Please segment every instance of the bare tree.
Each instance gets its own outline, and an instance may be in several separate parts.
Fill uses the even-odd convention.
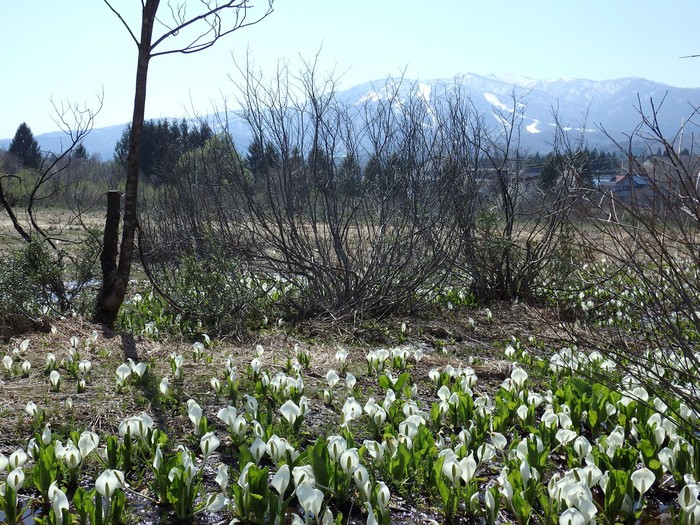
[[[238,69],[242,78],[237,84],[243,101],[243,115],[254,137],[248,165],[242,162],[228,133],[217,135],[216,156],[204,150],[195,154],[178,184],[158,191],[143,218],[149,256],[143,266],[153,268],[165,284],[181,265],[176,255],[193,256],[207,266],[221,249],[241,263],[234,270],[275,285],[277,302],[292,317],[318,316],[336,321],[351,321],[416,309],[426,304],[446,284],[470,284],[481,299],[506,298],[531,299],[560,263],[557,257],[568,213],[578,194],[577,186],[563,182],[572,176],[560,176],[559,186],[545,193],[536,182],[521,182],[522,154],[518,140],[521,112],[506,113],[496,126],[487,126],[488,115],[480,115],[465,91],[438,87],[428,101],[418,87],[400,78],[373,88],[377,96],[356,105],[338,95],[334,78],[320,75],[311,61],[296,75],[281,66],[273,79],[266,79],[248,63]],[[291,291],[282,297],[276,292],[282,287]],[[522,101],[513,99],[516,110]]]
[[[102,96],[99,96],[97,109],[89,108],[85,105],[64,103],[54,104],[55,116],[54,121],[67,136],[67,146],[59,153],[45,152],[38,168],[30,170],[34,176],[28,181],[21,181],[16,169],[4,170],[0,175],[0,205],[8,216],[15,230],[23,240],[30,242],[36,235],[56,250],[55,238],[39,224],[37,216],[37,204],[50,198],[62,188],[59,176],[71,166],[73,152],[92,130],[95,117],[102,109]],[[26,182],[26,193],[23,197],[25,214],[28,222],[24,224],[9,200],[6,188],[13,183]],[[5,161],[12,162],[12,158]]]
[[[59,245],[71,242],[62,236],[62,228],[50,230],[41,224],[38,215],[41,204],[52,200],[76,182],[75,177],[66,177],[75,163],[73,153],[93,128],[95,116],[99,113],[102,107],[102,96],[99,94],[97,109],[92,109],[83,104],[53,103],[55,114],[54,121],[66,135],[66,144],[61,152],[44,152],[39,168],[25,169],[20,172],[16,169],[0,170],[0,206],[10,220],[15,231],[25,243],[41,242],[47,245],[55,258],[69,256]],[[69,306],[70,301],[61,275],[55,274],[46,285],[58,301],[61,311],[65,311]],[[15,198],[19,200],[23,213],[18,213],[19,206],[14,202]],[[11,158],[5,162],[12,162]]]
[[[138,50],[135,86],[135,92],[124,199],[124,214],[121,241],[118,255],[115,251],[118,221],[110,220],[111,230],[106,229],[102,263],[102,286],[96,302],[94,321],[109,327],[113,327],[125,296],[135,249],[134,241],[138,223],[138,192],[140,146],[144,120],[149,62],[152,58],[162,55],[179,53],[186,54],[198,52],[213,46],[219,39],[241,28],[258,23],[272,12],[273,0],[267,0],[262,12],[254,11],[253,3],[248,0],[224,1],[215,0],[196,2],[166,2],[163,10],[160,0],[142,0],[142,9],[139,29],[132,28],[125,16],[109,0],[103,0],[109,9],[117,16],[130,35]],[[195,4],[195,13],[188,10],[188,4]]]

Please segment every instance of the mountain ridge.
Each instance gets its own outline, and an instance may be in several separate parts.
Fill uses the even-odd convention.
[[[650,111],[652,99],[659,110],[659,121],[662,131],[673,137],[685,120],[700,104],[700,88],[680,88],[638,77],[628,77],[598,81],[574,78],[540,79],[508,74],[480,75],[466,72],[449,79],[414,79],[403,77],[393,77],[361,83],[336,91],[336,97],[354,105],[372,103],[386,96],[386,87],[390,84],[396,86],[400,97],[418,96],[428,103],[446,92],[461,88],[469,95],[475,108],[481,113],[495,115],[498,108],[502,110],[513,107],[513,101],[524,100],[523,125],[523,143],[527,148],[543,152],[550,150],[554,139],[555,111],[560,125],[576,130],[586,129],[585,137],[591,147],[609,148],[613,143],[602,130],[617,139],[623,139],[626,133],[631,133],[642,118],[638,110]],[[83,142],[89,153],[98,155],[104,160],[111,159],[116,144],[124,130],[126,123],[94,128]],[[60,151],[66,135],[57,131],[35,136],[43,151]],[[229,117],[229,125],[236,130],[236,144],[244,150],[251,139],[241,118],[235,111]],[[0,139],[0,147],[7,148],[12,139]],[[205,115],[205,120],[215,120],[217,114]]]

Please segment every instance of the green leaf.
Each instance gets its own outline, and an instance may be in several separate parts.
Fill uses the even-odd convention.
[[[379,385],[382,389],[387,390],[391,388],[392,386],[390,379],[385,375],[383,375],[379,377]]]
[[[255,460],[252,454],[246,444],[241,444],[239,447],[239,465],[243,466],[249,463],[255,463]]]
[[[106,448],[107,462],[108,468],[113,469],[118,469],[118,441],[116,436],[110,435],[107,439],[106,444]]]
[[[590,408],[588,412],[588,419],[591,429],[595,429],[597,425],[599,418],[598,412],[594,408]]]
[[[450,489],[445,482],[440,476],[437,481],[437,486],[443,505],[447,506],[449,502],[451,490]]]
[[[325,439],[318,439],[315,444],[307,448],[308,460],[312,468],[317,484],[327,488],[330,484],[330,471],[331,467],[330,456],[327,447],[327,443]]]
[[[656,458],[649,460],[647,466],[654,474],[657,479],[662,479],[663,473],[663,467],[660,461]]]
[[[398,447],[396,454],[392,461],[392,466],[391,470],[394,478],[399,481],[404,481],[409,478],[408,466],[411,464],[412,454],[402,442]]]
[[[638,446],[644,460],[645,465],[647,465],[649,461],[657,455],[657,450],[656,444],[645,438],[639,441]]]
[[[397,379],[395,384],[393,385],[393,389],[397,392],[398,392],[402,390],[404,386],[410,378],[410,374],[408,371],[401,373]]]

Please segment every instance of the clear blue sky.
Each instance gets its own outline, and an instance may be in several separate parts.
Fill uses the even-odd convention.
[[[321,71],[342,73],[341,88],[406,72],[406,77],[424,79],[451,78],[460,73],[520,75],[538,79],[569,77],[597,80],[626,77],[641,77],[679,87],[700,87],[700,59],[680,59],[681,55],[700,54],[698,31],[700,4],[697,0],[455,0],[275,0],[275,12],[260,24],[234,33],[203,53],[160,57],[151,62],[147,108],[148,118],[173,117],[209,112],[236,92],[227,75],[235,73],[232,54],[242,60],[247,48],[258,66],[272,73],[279,58],[298,62],[300,56],[310,60],[321,47]],[[136,48],[121,24],[101,0],[3,0],[0,4],[0,138],[12,137],[18,125],[25,120],[36,134],[56,130],[50,100],[95,104],[95,94],[104,90],[104,107],[95,124],[99,127],[130,121]],[[129,19],[138,18],[140,0],[113,0]]]

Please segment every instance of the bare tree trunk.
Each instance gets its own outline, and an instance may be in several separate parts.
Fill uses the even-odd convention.
[[[261,16],[249,18],[250,0],[209,0],[200,2],[199,14],[187,16],[186,2],[166,2],[171,19],[169,23],[156,18],[160,0],[142,0],[142,9],[140,39],[136,37],[126,19],[112,4],[112,0],[102,0],[125,27],[138,49],[138,56],[134,105],[127,162],[127,177],[125,187],[125,198],[123,228],[117,270],[110,275],[103,273],[102,289],[97,301],[93,321],[113,328],[127,289],[135,247],[134,241],[138,222],[138,193],[141,139],[144,123],[148,66],[151,58],[161,55],[179,53],[186,54],[198,52],[213,46],[220,38],[241,28],[255,24],[269,15],[272,11],[273,0],[268,0]],[[181,47],[164,44],[158,52],[157,47],[170,39],[176,40],[181,32],[192,36],[198,27],[201,31]],[[164,32],[154,37],[154,27],[157,21]]]
[[[104,258],[107,254],[103,251],[103,283],[95,308],[94,322],[103,324],[110,329],[114,327],[119,309],[124,299],[129,279],[134,252],[135,231],[138,226],[137,207],[140,162],[139,164],[141,137],[144,124],[148,66],[151,56],[151,44],[155,19],[160,0],[149,0],[145,3],[142,13],[141,36],[138,46],[138,60],[135,89],[134,109],[132,119],[130,143],[127,164],[127,174],[125,190],[124,218],[118,265],[115,272],[104,273],[105,266],[113,268],[117,253],[111,254],[112,262],[105,265]]]

